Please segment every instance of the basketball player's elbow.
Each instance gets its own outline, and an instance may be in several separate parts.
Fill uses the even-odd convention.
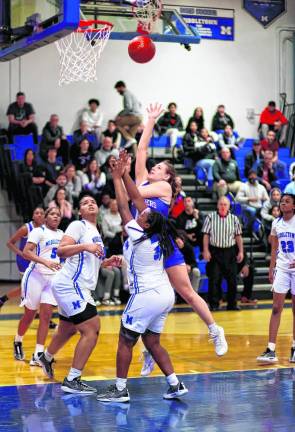
[[[57,251],[57,255],[61,258],[67,258],[65,251],[65,248],[63,247],[58,247]]]

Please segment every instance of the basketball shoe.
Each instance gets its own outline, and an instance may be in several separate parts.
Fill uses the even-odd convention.
[[[42,368],[44,373],[47,377],[51,379],[54,377],[54,373],[53,368],[54,359],[53,359],[50,361],[47,360],[43,351],[38,358],[39,364]]]
[[[102,392],[98,393],[96,398],[98,401],[105,402],[116,402],[125,403],[130,401],[130,396],[128,390],[126,386],[122,391],[118,390],[115,384],[108,386],[105,390],[102,390]]]
[[[290,357],[289,362],[294,363],[295,363],[295,348],[293,347],[291,347],[291,353]]]
[[[268,347],[265,352],[262,353],[262,355],[258,356],[256,360],[260,363],[263,364],[271,364],[279,362],[278,361],[278,357],[277,359],[275,351],[271,351]]]
[[[182,382],[180,382],[176,385],[170,385],[167,391],[163,396],[164,399],[174,399],[179,398],[188,393],[188,390]]]
[[[77,377],[70,381],[66,378],[64,380],[61,387],[62,390],[67,393],[90,395],[95,393],[97,392],[96,388],[89,386],[86,382],[82,381],[80,377]]]
[[[16,360],[23,361],[25,358],[24,352],[23,351],[22,342],[15,342],[14,340],[14,357]]]
[[[215,351],[218,356],[222,356],[226,354],[228,350],[228,346],[224,333],[224,329],[220,326],[216,326],[218,330],[210,331],[209,332],[210,340],[214,342],[215,347]]]

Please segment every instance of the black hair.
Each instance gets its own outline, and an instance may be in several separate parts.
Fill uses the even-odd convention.
[[[225,108],[225,105],[223,104],[219,104],[221,105],[218,105],[217,109],[221,108]]]
[[[87,191],[85,191],[85,190],[81,192],[79,196],[78,206],[80,209],[82,199],[87,196],[94,199],[96,201],[94,196],[91,192]]]
[[[175,106],[175,108],[177,108],[177,104],[174,102],[170,102],[168,105],[168,109],[172,108],[171,107],[171,106]]]
[[[293,199],[293,203],[295,206],[295,195],[291,193],[282,193],[280,201],[281,201],[283,197],[288,196],[292,198]]]
[[[100,105],[100,103],[98,99],[92,98],[93,99],[89,99],[88,103],[90,106],[93,102],[94,103],[98,106]]]
[[[190,119],[187,126],[186,131],[188,133],[190,133],[191,124],[194,123],[197,125],[197,132],[198,130],[198,125],[196,120],[194,119]]]
[[[277,203],[276,205],[274,205],[270,208],[269,213],[271,215],[274,208],[278,208],[281,214],[280,207]]]
[[[32,148],[28,148],[28,150],[27,148],[24,154],[24,162],[26,163],[27,154],[31,151],[33,153],[34,159],[35,161],[35,153]]]
[[[16,97],[23,96],[25,96],[25,93],[21,91],[19,91],[18,93],[17,91]]]
[[[248,179],[252,173],[253,174],[257,175],[257,173],[255,169],[250,169],[248,173],[248,177],[247,175]]]
[[[170,221],[165,218],[162,214],[156,211],[150,211],[148,215],[147,221],[150,226],[146,230],[145,228],[145,233],[139,240],[135,241],[135,245],[147,239],[149,239],[156,234],[158,237],[159,244],[165,258],[169,257],[173,252],[175,248],[174,246],[173,239],[176,239],[178,236],[176,229]]]
[[[68,194],[65,188],[63,187],[58,187],[58,188],[55,193],[54,196],[53,200],[56,204],[56,208],[57,206],[59,209],[59,205],[57,201],[57,196],[59,191],[63,190],[65,193],[65,199],[67,200],[69,199]]]
[[[120,80],[121,81],[117,81],[114,87],[116,89],[120,87],[126,87],[126,86],[125,82]]]
[[[276,105],[275,101],[269,101],[268,104],[268,106],[271,106],[276,107]]]
[[[45,210],[45,218],[48,216],[51,211],[58,209],[59,213],[60,212],[60,208],[57,206],[53,207],[50,207]]]

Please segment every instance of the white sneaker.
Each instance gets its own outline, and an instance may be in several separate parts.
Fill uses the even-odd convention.
[[[226,354],[228,350],[228,345],[226,339],[225,340],[224,330],[222,327],[218,326],[217,327],[217,333],[209,332],[210,338],[210,340],[212,340],[215,346],[215,351],[218,356],[222,356]]]
[[[36,358],[34,354],[32,354],[32,357],[29,364],[31,365],[29,366],[37,366],[42,367],[41,363],[39,361],[37,356]],[[41,355],[43,353],[37,353]]]
[[[151,374],[154,368],[155,364],[155,362],[151,354],[147,351],[143,351],[142,353],[141,360],[143,360],[143,364],[142,369],[140,375],[143,376],[147,376]]]

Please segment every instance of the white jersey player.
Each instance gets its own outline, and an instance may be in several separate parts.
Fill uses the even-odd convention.
[[[278,359],[275,352],[276,340],[285,299],[287,293],[290,291],[292,295],[293,311],[293,318],[294,320],[295,294],[295,217],[294,213],[295,207],[295,196],[290,194],[283,194],[280,203],[280,209],[282,216],[274,220],[272,224],[271,235],[271,261],[269,271],[269,279],[272,284],[273,298],[273,307],[269,329],[269,342],[266,350],[261,356],[257,357],[257,361],[262,364],[267,363],[277,363]],[[293,330],[293,341],[291,351],[290,362],[295,363],[295,330]]]
[[[63,232],[57,228],[61,219],[60,210],[54,207],[48,210],[45,214],[45,223],[42,227],[35,228],[29,233],[26,245],[23,252],[25,258],[31,261],[23,276],[21,286],[22,296],[21,306],[25,306],[25,312],[19,323],[18,330],[14,344],[14,355],[17,360],[24,360],[24,355],[22,347],[22,339],[26,331],[34,318],[37,311],[39,308],[39,325],[36,348],[31,360],[30,365],[39,365],[37,356],[43,352],[45,342],[48,331],[48,326],[52,313],[53,307],[57,304],[51,289],[51,283],[53,275],[61,268],[60,259],[57,255],[57,251]]]
[[[61,271],[53,278],[52,289],[59,307],[60,319],[58,330],[44,354],[39,359],[45,373],[49,378],[53,378],[53,371],[52,367],[53,357],[72,335],[79,331],[80,339],[76,347],[72,365],[68,375],[64,380],[61,387],[63,391],[70,393],[91,394],[95,393],[96,389],[91,387],[81,380],[82,371],[97,342],[100,327],[100,323],[95,304],[91,294],[96,286],[100,266],[121,265],[121,258],[113,257],[103,260],[104,254],[104,246],[96,225],[98,209],[95,199],[89,195],[84,195],[79,204],[79,210],[82,220],[73,222],[68,226],[57,252],[59,256],[67,259]]]

